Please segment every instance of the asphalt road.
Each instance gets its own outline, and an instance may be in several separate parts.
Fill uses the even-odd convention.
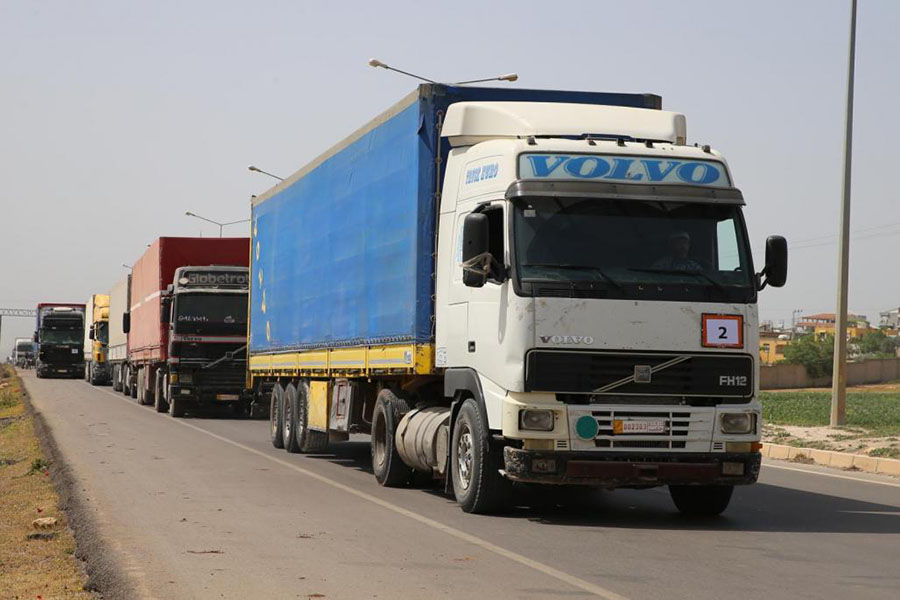
[[[357,440],[333,445],[327,454],[311,456],[290,455],[269,445],[266,422],[215,417],[172,419],[106,388],[71,380],[37,380],[30,371],[23,376],[34,406],[43,416],[99,526],[99,533],[135,588],[147,598],[493,598],[597,597],[641,599],[670,598],[900,598],[900,480],[773,462],[765,463],[759,485],[738,489],[726,514],[714,519],[685,519],[676,512],[666,490],[595,492],[570,498],[560,507],[539,496],[506,516],[464,515],[451,499],[430,488],[386,489],[378,486],[369,470],[368,444]]]

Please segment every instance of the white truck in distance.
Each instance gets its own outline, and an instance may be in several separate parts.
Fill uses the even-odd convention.
[[[568,102],[564,92],[534,92],[536,99],[559,93],[552,101],[523,101],[530,91],[521,89],[514,100],[467,100],[478,93],[426,85],[254,203],[251,310],[250,377],[257,392],[272,390],[272,442],[293,451],[313,451],[351,431],[371,431],[373,470],[382,485],[402,485],[414,469],[441,477],[467,512],[491,512],[507,504],[515,482],[643,488],[667,485],[679,511],[716,515],[727,507],[734,485],[755,483],[760,467],[761,406],[758,400],[757,291],[786,282],[786,242],[776,235],[767,240],[765,267],[756,275],[742,213],[744,200],[723,157],[711,148],[687,145],[686,118],[676,112],[593,103],[582,95]],[[408,338],[333,343],[301,336],[332,318],[338,331],[348,311],[294,326],[298,339],[284,337],[282,321],[294,318],[287,297],[302,298],[307,312],[316,309],[316,289],[300,280],[291,295],[278,288],[291,278],[269,254],[287,238],[271,215],[302,224],[305,210],[322,219],[324,209],[303,191],[318,190],[320,203],[328,205],[326,169],[345,152],[352,156],[356,189],[365,189],[366,157],[390,150],[385,140],[408,111],[419,111],[409,121],[419,139],[434,116],[438,195],[420,196],[419,231],[431,235],[436,253],[420,252],[418,272],[434,275],[432,329]],[[353,263],[350,247],[327,245],[350,237],[332,230],[304,248],[310,263],[321,266],[330,253],[340,254],[344,270]],[[319,281],[320,285],[351,289],[377,277],[378,262],[366,259],[367,278],[361,284]],[[336,182],[333,195],[347,212],[355,192]],[[393,231],[372,227],[358,234],[367,239],[401,239]],[[386,206],[373,186],[365,211]],[[353,320],[379,311],[360,303]],[[439,197],[439,214],[420,209]],[[273,282],[272,265],[283,270]],[[381,283],[379,295],[393,291]]]

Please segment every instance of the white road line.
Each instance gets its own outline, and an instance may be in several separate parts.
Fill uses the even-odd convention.
[[[764,469],[770,468],[823,476],[854,481],[858,482],[889,486],[892,487],[900,487],[900,483],[887,482],[872,480],[856,477],[825,472],[814,470],[809,470],[798,468],[771,464],[769,461],[763,464]]]
[[[377,497],[351,487],[282,459],[273,456],[179,419],[170,419],[171,422],[194,430],[268,460],[323,483],[394,512],[461,540],[513,561],[599,597],[609,600],[627,600],[626,598],[602,587],[494,544],[483,539],[454,528]],[[146,412],[146,408],[137,404],[131,399],[111,391],[94,387],[86,382],[81,382],[95,390],[103,392]]]

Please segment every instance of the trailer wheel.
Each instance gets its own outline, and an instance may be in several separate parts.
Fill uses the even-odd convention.
[[[143,383],[144,367],[137,369],[134,388],[133,391],[133,397],[135,397],[139,405],[144,405],[144,388]]]
[[[85,363],[84,374],[84,380],[89,383],[91,379],[90,374],[90,363]]]
[[[499,453],[491,448],[489,432],[486,428],[486,417],[473,399],[467,399],[461,406],[454,425],[451,446],[451,462],[452,482],[455,498],[463,510],[468,513],[490,513],[502,510],[506,505],[511,493],[511,482],[501,475],[502,459]]]
[[[298,422],[298,393],[297,388],[294,384],[290,384],[285,388],[282,398],[282,436],[284,448],[288,453],[299,453],[301,449],[299,441],[303,436],[303,424]]]
[[[315,452],[323,450],[327,447],[329,440],[328,433],[319,431],[313,430],[308,427],[308,417],[309,387],[308,383],[304,381],[299,384],[297,388],[297,400],[296,409],[293,411],[296,416],[294,430],[300,452],[307,453]]]
[[[726,509],[732,496],[734,487],[730,485],[719,485],[682,486],[672,485],[668,487],[672,499],[679,511],[683,514],[697,516],[713,516],[718,515]]]
[[[283,395],[283,390],[280,384],[276,384],[273,388],[271,393],[269,411],[270,429],[270,440],[273,446],[279,449],[284,448],[284,443],[282,425],[282,408],[281,403]]]
[[[163,375],[162,371],[157,371],[155,379],[155,385],[154,406],[156,413],[163,413],[167,412],[169,407],[165,397],[165,391],[167,388],[167,378]]]
[[[385,388],[379,392],[373,411],[371,441],[370,445],[373,471],[379,484],[386,487],[397,487],[409,482],[413,474],[413,469],[404,463],[397,452],[395,439],[396,429],[403,415],[409,411],[409,405],[406,399],[398,396],[389,389]]]

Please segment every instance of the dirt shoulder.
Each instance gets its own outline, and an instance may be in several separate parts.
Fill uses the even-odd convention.
[[[50,472],[55,467],[42,448],[35,428],[33,416],[26,406],[21,383],[8,365],[0,365],[0,490],[0,589],[7,598],[34,598],[95,599],[100,597],[90,587],[82,562],[76,558],[76,542]]]
[[[893,383],[859,386],[848,389],[846,426],[829,427],[831,396],[830,390],[823,389],[768,391],[761,393],[763,408],[763,442],[815,449],[836,451],[885,458],[900,458],[900,383]]]

